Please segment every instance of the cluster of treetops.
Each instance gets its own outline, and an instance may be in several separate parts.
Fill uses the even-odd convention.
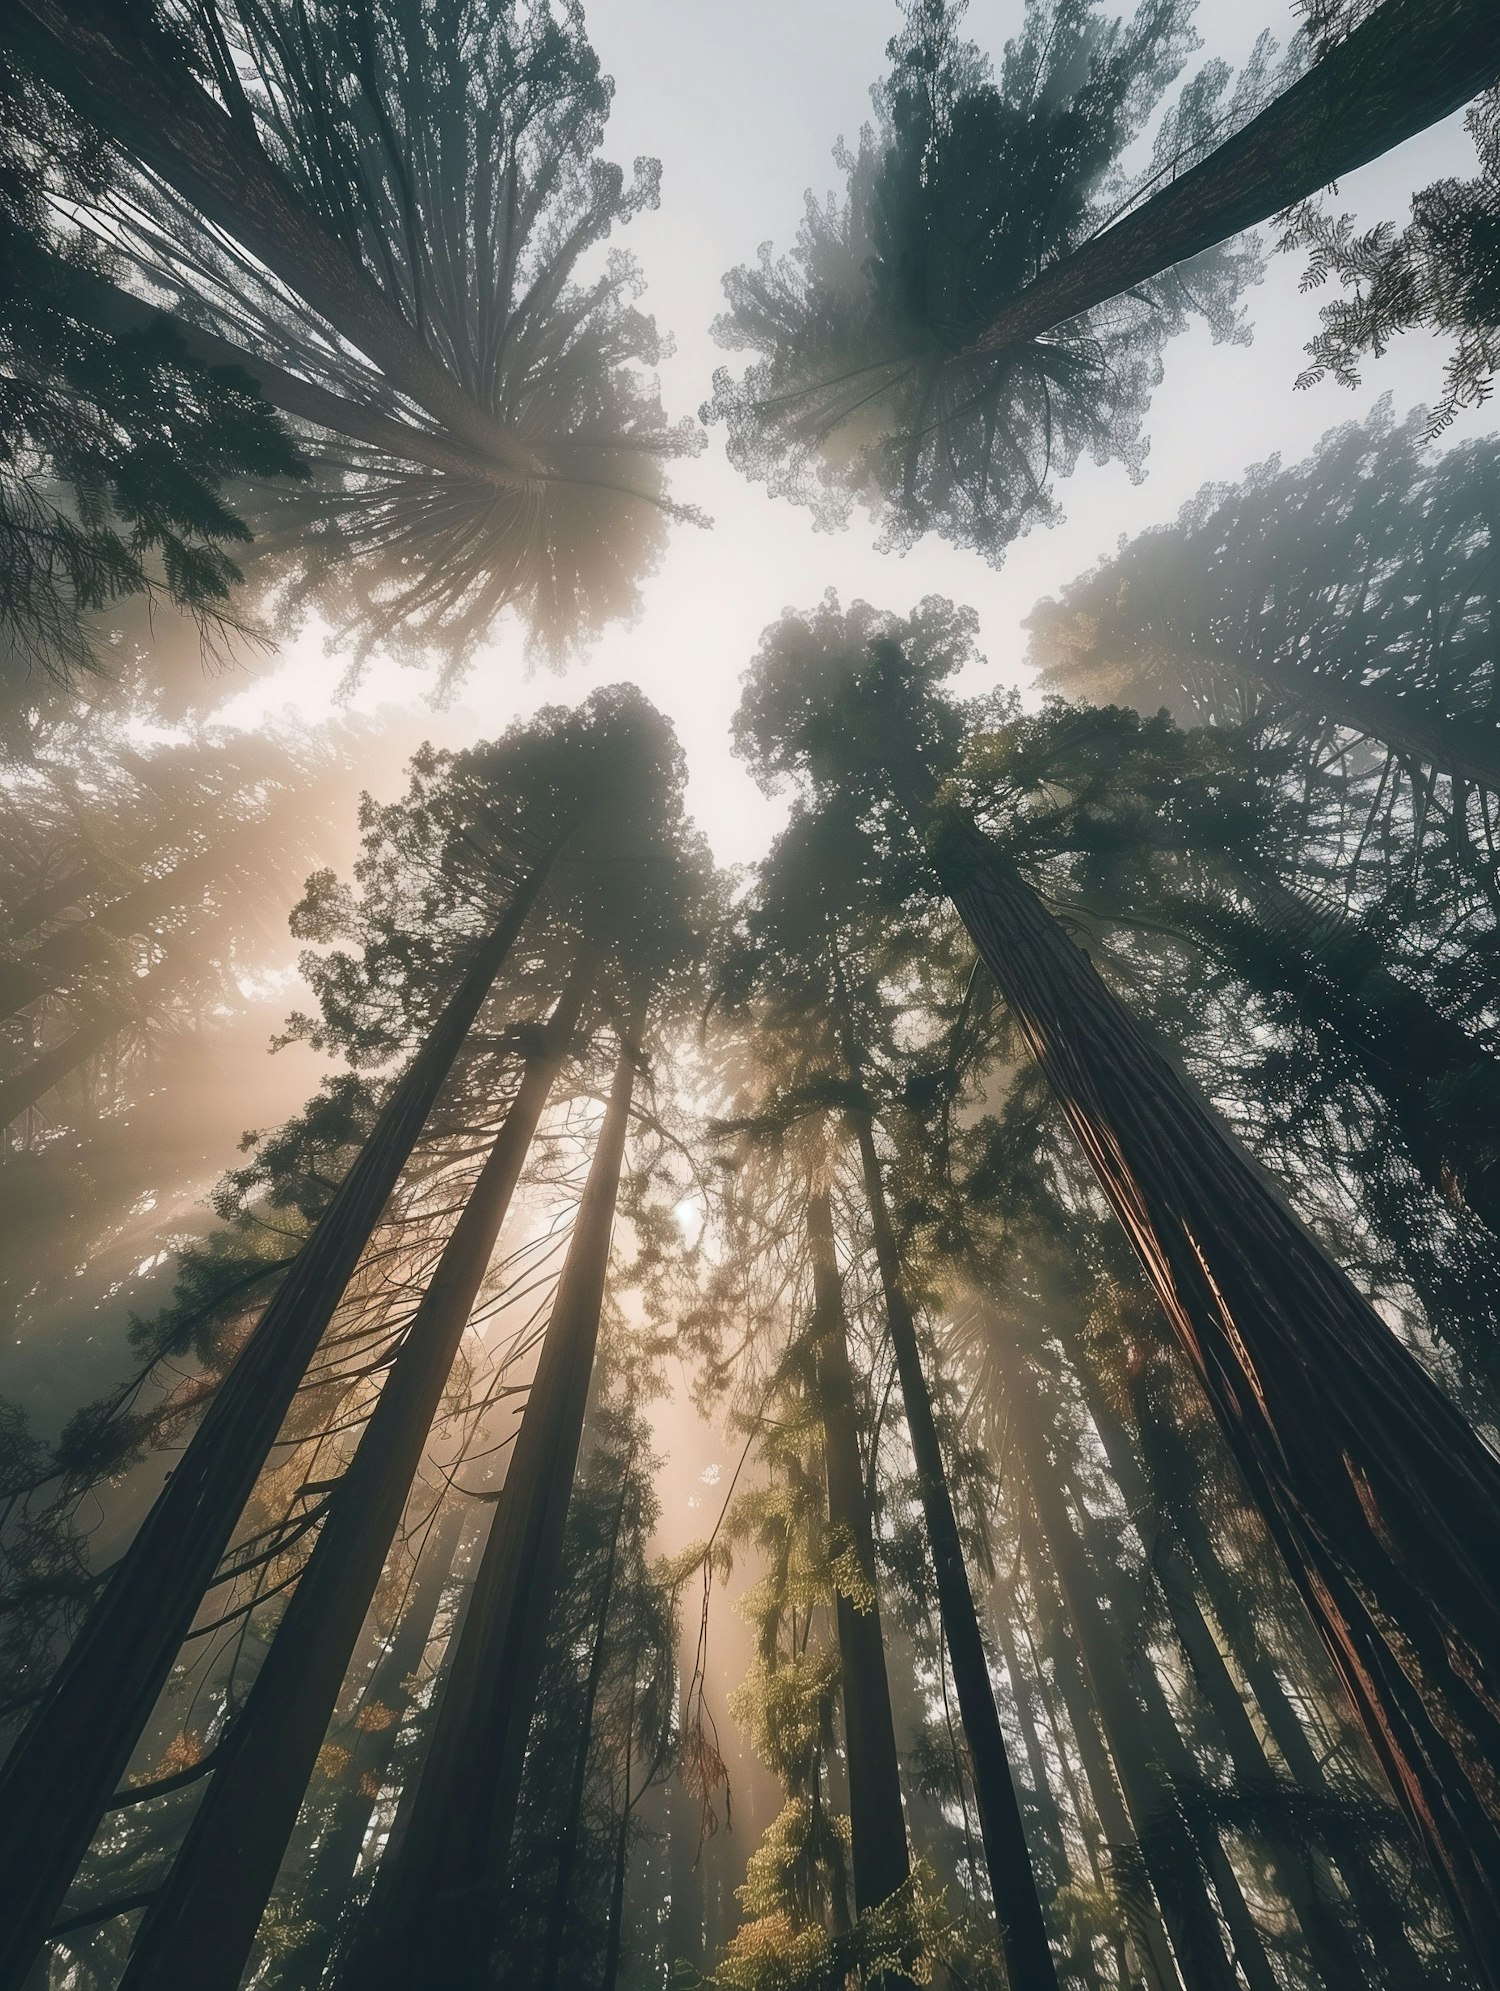
[[[1043,707],[952,690],[979,665],[973,614],[933,597],[904,617],[829,596],[762,635],[735,723],[735,748],[790,814],[762,864],[725,877],[689,823],[671,727],[621,686],[460,752],[420,752],[401,801],[361,804],[352,880],[319,867],[291,915],[318,1005],[287,1028],[339,1071],[231,1174],[130,1333],[134,1368],[44,1439],[4,1411],[0,1987],[691,1985],[772,1991],[911,1984],[1173,1991],[1500,1985],[1500,1056],[1496,1044],[1500,448],[1432,439],[1488,389],[1500,312],[1500,15],[1473,0],[1315,8],[1287,52],[1180,76],[1193,42],[1181,0],[1112,23],[1086,0],[1038,0],[994,67],[939,0],[912,0],[839,200],[810,206],[793,251],[730,275],[723,343],[755,357],[712,391],[734,463],[838,524],[860,503],[894,547],[932,531],[998,560],[1083,452],[1138,468],[1166,341],[1196,315],[1233,337],[1263,220],[1342,284],[1311,357],[1341,379],[1415,325],[1454,343],[1438,412],[1373,417],[1198,499],[1032,615]],[[356,660],[381,647],[462,667],[508,609],[557,660],[630,608],[675,518],[665,467],[702,437],[663,415],[630,260],[598,246],[658,192],[599,158],[610,94],[575,11],[484,0],[17,0],[0,15],[0,635],[4,644],[4,1307],[19,1326],[101,1234],[130,1236],[141,1178],[110,1136],[192,1017],[233,1003],[368,742],[187,725],[154,747],[156,623],[212,645],[319,613]],[[1328,182],[1468,103],[1479,176],[1424,190],[1402,232],[1326,212]],[[671,1393],[689,1393],[735,1448],[701,1540],[658,1555]]]

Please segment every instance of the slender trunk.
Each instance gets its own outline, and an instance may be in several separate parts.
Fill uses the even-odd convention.
[[[401,1841],[391,1846],[378,1879],[366,1930],[346,1981],[364,1991],[406,1991],[413,1983],[432,1982],[449,1991],[475,1991],[488,1982],[490,1956],[502,1912],[505,1869],[589,1391],[638,1054],[628,1040],[622,1044],[610,1096],[504,1488],[438,1711],[436,1725]]]
[[[1045,1756],[1036,1723],[1029,1681],[1022,1672],[1011,1622],[1009,1599],[1005,1608],[993,1609],[989,1616],[1006,1672],[1025,1751],[1031,1789],[1024,1793],[1023,1808],[1030,1811],[1034,1821],[1033,1840],[1042,1843],[1052,1864],[1052,1883],[1048,1890],[1049,1901],[1067,1871],[1067,1852],[1058,1804],[1053,1797]],[[1071,1786],[1072,1774],[1054,1725],[1052,1731],[1066,1788]],[[1051,1711],[1043,1705],[1043,1717],[1051,1722]]]
[[[1411,1160],[1435,1194],[1447,1201],[1461,1200],[1490,1228],[1500,1234],[1500,1063],[1474,1042],[1464,1028],[1387,970],[1378,959],[1377,943],[1355,920],[1259,871],[1241,873],[1238,882],[1254,908],[1250,915],[1223,903],[1188,902],[1178,915],[1200,941],[1253,986],[1267,983],[1266,942],[1274,949],[1274,989],[1292,996],[1311,1025],[1330,1034],[1373,1091],[1385,1101]]]
[[[1041,1991],[1055,1991],[1057,1980],[1020,1809],[949,1489],[930,1394],[922,1367],[914,1317],[906,1297],[894,1230],[890,1222],[869,1113],[850,1115],[859,1148],[888,1324],[916,1469],[960,1715],[969,1749],[983,1844],[1003,1952],[1012,1983]]]
[[[1027,342],[1289,208],[1450,114],[1487,87],[1500,72],[1500,17],[1491,0],[1385,0],[1376,12],[1239,132],[1120,221],[1046,269],[1002,310],[968,350],[980,355]]]
[[[529,454],[475,402],[429,349],[400,307],[378,285],[355,252],[337,240],[244,124],[219,105],[172,55],[140,33],[123,11],[104,0],[17,0],[5,10],[3,33],[76,110],[273,272],[316,313],[373,360],[385,375],[455,436],[473,438],[499,461],[523,468]]]
[[[544,1108],[576,1029],[592,976],[591,964],[580,962],[547,1025],[499,1133],[431,1278],[248,1698],[219,1746],[222,1756],[165,1883],[138,1931],[119,1991],[167,1991],[190,1980],[198,1991],[235,1991],[397,1529],[437,1410]]]
[[[683,1788],[680,1778],[669,1790],[668,1803],[670,1849],[670,1914],[667,1930],[667,1970],[682,1976],[685,1968],[700,1974],[710,1945],[708,1927],[708,1869],[705,1854],[708,1843],[702,1835],[701,1807]]]
[[[1023,1552],[1034,1570],[1050,1566],[1074,1634],[1092,1706],[1097,1711],[1129,1815],[1130,1834],[1148,1871],[1187,1991],[1239,1991],[1235,1973],[1224,1953],[1217,1920],[1187,1828],[1150,1757],[1140,1704],[1130,1684],[1120,1639],[1105,1617],[1084,1552],[1029,1405],[1018,1419],[1028,1481],[1021,1501]],[[1117,1834],[1105,1820],[1111,1839]]]
[[[1327,1644],[1383,1768],[1429,1851],[1488,1982],[1500,1983],[1500,1799],[1490,1766],[1500,1758],[1500,1463],[1102,981],[1011,864],[967,819],[948,817],[933,840],[936,869],[1040,1065],[1206,1391],[1245,1479]],[[918,781],[902,780],[907,806],[919,822],[933,818]]]
[[[388,1709],[395,1718],[387,1726],[371,1730],[343,1727],[337,1732],[353,1746],[348,1774],[353,1786],[343,1794],[332,1822],[319,1839],[297,1893],[319,1924],[318,1932],[298,1954],[308,1984],[319,1984],[338,1934],[381,1785],[390,1766],[412,1697],[406,1683],[419,1672],[450,1577],[466,1517],[463,1501],[449,1499],[421,1549],[416,1574],[391,1640],[372,1671],[365,1703]]]
[[[1200,1605],[1191,1572],[1165,1518],[1156,1509],[1147,1479],[1125,1429],[1087,1359],[1073,1365],[1115,1482],[1142,1536],[1176,1633],[1194,1679],[1212,1713],[1237,1780],[1247,1789],[1272,1784],[1275,1774]],[[1367,1967],[1332,1904],[1320,1896],[1310,1870],[1308,1853],[1274,1831],[1266,1840],[1273,1881],[1297,1917],[1311,1962],[1328,1991],[1359,1982]]]
[[[551,1899],[540,1982],[544,1991],[554,1991],[558,1978],[564,1927],[577,1859],[595,1709],[607,1651],[607,1639],[620,1545],[634,1459],[632,1450],[622,1476],[594,1636],[565,1821],[558,1853],[556,1876]]]
[[[910,1872],[897,1752],[878,1597],[873,1530],[859,1445],[853,1380],[828,1189],[820,1186],[809,1195],[806,1222],[814,1285],[814,1351],[823,1430],[829,1516],[836,1552],[854,1557],[864,1598],[838,1591],[836,1609],[852,1829],[852,1873],[856,1913],[864,1914],[905,1884]]]
[[[125,1027],[130,1018],[121,1010],[105,1004],[95,1007],[70,1034],[34,1057],[29,1063],[0,1082],[0,1129],[34,1106],[82,1064],[99,1052]]]
[[[1135,1889],[1128,1892],[1120,1904],[1155,1991],[1177,1991],[1181,1980],[1172,1951],[1183,1944],[1170,1939],[1163,1904],[1175,1914],[1175,1891],[1155,1874],[1157,1839],[1140,1846],[1131,1812],[1122,1795],[1124,1780],[1100,1725],[1099,1702],[1086,1683],[1071,1625],[1052,1641],[1052,1663],[1097,1816],[1111,1855],[1137,1852],[1151,1892],[1147,1901]],[[1039,1594],[1044,1561],[1033,1522],[1022,1519],[1022,1554],[1029,1567],[1034,1591]],[[1197,1983],[1187,1986],[1187,1991],[1201,1991]]]
[[[1287,1772],[1303,1789],[1321,1795],[1335,1793],[1324,1760],[1290,1698],[1281,1674],[1247,1608],[1234,1572],[1225,1563],[1196,1501],[1173,1502],[1172,1522],[1191,1560],[1196,1578]],[[1388,1981],[1399,1991],[1416,1991],[1430,1981],[1430,1971],[1413,1944],[1411,1929],[1389,1882],[1361,1842],[1356,1828],[1342,1836],[1333,1855],[1352,1899],[1357,1925],[1367,1932]],[[1185,1449],[1180,1434],[1157,1418],[1138,1397],[1134,1422],[1154,1476],[1175,1475],[1183,1484],[1193,1484],[1202,1469]]]
[[[484,941],[422,1049],[395,1086],[363,1149],[211,1402],[193,1438],[125,1554],[118,1560],[29,1725],[0,1772],[0,1872],[6,1876],[10,1910],[0,1934],[0,1991],[18,1991],[135,1746],[305,1373],[442,1085],[551,868],[559,840],[522,882],[505,914]]]
[[[632,1716],[625,1738],[625,1775],[624,1802],[616,1836],[607,1924],[606,1954],[600,1981],[600,1991],[614,1991],[618,1981],[622,1954],[624,1896],[628,1865],[629,1834],[632,1812],[630,1785],[631,1754],[633,1745],[633,1705]]]

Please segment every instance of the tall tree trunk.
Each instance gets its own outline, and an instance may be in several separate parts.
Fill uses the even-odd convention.
[[[0,1872],[6,1876],[9,1912],[0,1931],[0,1991],[18,1991],[134,1748],[311,1360],[427,1118],[428,1113],[548,874],[561,838],[526,875],[506,912],[481,945],[424,1046],[395,1086],[360,1154],[213,1399],[187,1449],[96,1600],[30,1723],[0,1772]]]
[[[1241,874],[1238,880],[1254,911],[1198,900],[1179,904],[1176,917],[1249,984],[1291,995],[1312,1027],[1329,1033],[1375,1094],[1385,1101],[1411,1160],[1435,1194],[1448,1201],[1462,1201],[1493,1230],[1500,1234],[1500,1062],[1481,1048],[1460,1025],[1382,965],[1374,937],[1348,915],[1258,870]]]
[[[1037,1886],[948,1484],[930,1394],[923,1371],[914,1317],[905,1292],[895,1234],[889,1216],[870,1114],[856,1111],[849,1117],[858,1144],[888,1324],[913,1453],[960,1715],[969,1748],[986,1862],[1007,1970],[1014,1985],[1054,1991],[1057,1981]]]
[[[1119,1636],[1105,1616],[1088,1562],[1037,1427],[1035,1407],[1029,1402],[1017,1420],[1027,1482],[1021,1501],[1023,1552],[1034,1571],[1050,1567],[1072,1626],[1089,1693],[1118,1775],[1134,1839],[1149,1875],[1188,1991],[1238,1991],[1236,1975],[1224,1953],[1217,1917],[1202,1876],[1198,1852],[1152,1758],[1141,1704],[1131,1685]]]
[[[1291,1778],[1306,1790],[1321,1795],[1337,1794],[1320,1753],[1292,1702],[1277,1666],[1248,1609],[1235,1570],[1227,1567],[1196,1500],[1172,1500],[1169,1519],[1190,1557],[1196,1578],[1271,1739]],[[1410,1925],[1388,1880],[1354,1828],[1339,1841],[1334,1858],[1350,1894],[1357,1923],[1368,1935],[1387,1981],[1399,1991],[1419,1991],[1431,1981],[1431,1971],[1414,1946]],[[1137,1384],[1133,1389],[1135,1426],[1155,1487],[1165,1482],[1197,1486],[1202,1469],[1173,1427],[1154,1414]],[[1161,1510],[1162,1498],[1153,1493],[1153,1503]]]
[[[670,1868],[670,1914],[667,1926],[667,1962],[669,1974],[675,1970],[682,1976],[682,1966],[701,1974],[710,1946],[708,1927],[709,1875],[706,1851],[709,1842],[703,1838],[701,1808],[683,1788],[680,1779],[671,1788],[667,1797]]]
[[[310,1556],[248,1697],[219,1746],[221,1757],[166,1881],[140,1926],[119,1991],[167,1991],[191,1981],[198,1991],[235,1991],[397,1529],[438,1407],[542,1114],[577,1027],[594,969],[588,959],[577,964],[526,1068],[514,1101],[436,1267],[347,1471],[340,1480]]]
[[[1432,1856],[1487,1982],[1500,1984],[1500,1798],[1491,1769],[1500,1754],[1500,1463],[1129,1014],[1004,855],[963,816],[937,821],[903,741],[894,778],[914,819],[930,828],[936,870],[1039,1063],[1205,1389],[1253,1496],[1321,1632],[1384,1770]]]
[[[1023,1809],[1031,1811],[1034,1822],[1032,1844],[1040,1840],[1053,1864],[1048,1900],[1067,1871],[1068,1859],[1059,1807],[1053,1796],[1046,1760],[1035,1719],[1030,1684],[1022,1671],[1011,1623],[1011,1600],[1007,1597],[1002,1608],[991,1609],[990,1621],[1009,1682],[1028,1767],[1030,1790],[1023,1793]],[[1071,1773],[1054,1727],[1052,1731],[1065,1782],[1071,1787]],[[1050,1720],[1050,1710],[1043,1707],[1043,1715]]]
[[[449,1498],[421,1548],[414,1580],[405,1599],[400,1620],[371,1674],[364,1705],[378,1705],[395,1717],[379,1729],[341,1727],[335,1732],[353,1748],[348,1777],[357,1781],[343,1796],[329,1828],[319,1837],[305,1877],[298,1884],[298,1898],[316,1914],[321,1911],[319,1932],[297,1955],[308,1984],[320,1983],[338,1936],[383,1779],[391,1763],[413,1696],[406,1683],[419,1672],[468,1518],[463,1500]]]
[[[452,433],[516,469],[525,469],[531,453],[480,407],[430,349],[395,301],[380,288],[355,251],[337,239],[265,152],[251,128],[219,105],[162,42],[141,32],[126,12],[104,0],[14,0],[1,18],[0,32],[76,110],[273,272],[316,313],[375,362],[391,381]]]
[[[1159,1839],[1140,1845],[1132,1812],[1122,1795],[1126,1778],[1117,1765],[1101,1722],[1100,1703],[1087,1684],[1072,1626],[1067,1623],[1050,1642],[1052,1664],[1098,1819],[1112,1857],[1135,1852],[1150,1890],[1149,1900],[1134,1892],[1121,1903],[1153,1991],[1177,1991],[1182,1980],[1172,1951],[1189,1939],[1184,1935],[1175,1944],[1168,1934],[1168,1917],[1177,1926],[1176,1887],[1155,1872]],[[1021,1545],[1045,1633],[1045,1616],[1041,1608],[1041,1582],[1048,1565],[1032,1519],[1022,1517]],[[1200,1991],[1196,1982],[1185,1991]],[[1220,1982],[1216,1977],[1205,1980],[1210,1985]]]
[[[1500,18],[1491,0],[1385,0],[1376,12],[1239,132],[1124,218],[1042,272],[1004,308],[968,350],[978,355],[1023,344],[1291,207],[1445,117],[1486,88],[1500,72]]]
[[[400,1843],[391,1845],[377,1882],[367,1928],[346,1981],[364,1991],[403,1991],[424,1980],[453,1991],[477,1991],[488,1982],[491,1952],[503,1906],[505,1870],[551,1606],[561,1561],[566,1518],[588,1399],[638,1054],[628,1037],[622,1044],[614,1081],[503,1491],[438,1711],[433,1737]]]
[[[1199,1603],[1193,1578],[1169,1521],[1155,1506],[1149,1484],[1123,1423],[1086,1358],[1073,1364],[1117,1487],[1140,1533],[1189,1668],[1212,1714],[1237,1780],[1246,1789],[1273,1784],[1275,1774]],[[1281,1833],[1270,1833],[1265,1840],[1274,1883],[1297,1917],[1311,1962],[1328,1991],[1359,1982],[1367,1972],[1368,1959],[1359,1956],[1333,1904],[1318,1894],[1306,1853]]]
[[[854,1557],[866,1596],[860,1599],[838,1590],[836,1610],[852,1827],[852,1874],[856,1912],[862,1914],[886,1899],[906,1882],[910,1872],[896,1743],[879,1607],[873,1530],[858,1437],[853,1379],[828,1188],[820,1185],[809,1194],[806,1222],[814,1285],[813,1336],[817,1386],[822,1419],[829,1518],[837,1552]]]
[[[560,1964],[564,1927],[575,1875],[597,1697],[608,1649],[609,1621],[634,1455],[629,1453],[622,1477],[596,1623],[564,1826],[558,1852],[556,1874],[549,1911],[540,1981],[542,1991],[555,1991]]]
[[[614,1991],[618,1981],[622,1955],[624,1898],[628,1866],[629,1835],[633,1808],[630,1787],[630,1779],[633,1744],[633,1706],[625,1740],[625,1768],[624,1801],[616,1835],[606,1930],[606,1950],[599,1991]]]

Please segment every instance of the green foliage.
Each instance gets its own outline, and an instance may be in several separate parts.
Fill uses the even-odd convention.
[[[1452,343],[1442,395],[1427,427],[1431,436],[1450,426],[1460,411],[1479,407],[1489,398],[1500,357],[1500,91],[1491,88],[1471,104],[1464,122],[1477,152],[1479,171],[1473,179],[1444,178],[1414,193],[1410,221],[1401,229],[1385,221],[1359,233],[1351,213],[1330,214],[1321,200],[1302,204],[1286,218],[1280,246],[1284,251],[1310,251],[1301,288],[1317,291],[1335,277],[1346,295],[1323,306],[1321,331],[1306,347],[1313,363],[1297,377],[1298,388],[1311,387],[1329,375],[1349,388],[1359,384],[1361,364],[1381,357],[1401,334],[1421,329]]]
[[[833,1935],[820,1924],[800,1924],[782,1905],[786,1870],[795,1862],[807,1827],[806,1807],[793,1801],[769,1829],[750,1861],[745,1885],[739,1892],[747,1916],[707,1983],[719,1991],[841,1991],[851,1980],[870,1987],[886,1984],[940,1982],[944,1971],[978,1991],[998,1991],[1004,1980],[997,1950],[952,1916],[932,1869],[919,1862],[905,1886],[859,1918],[847,1933]]]
[[[1026,343],[994,353],[969,349],[1000,309],[1053,263],[1083,245],[1133,197],[1120,157],[1142,132],[1193,43],[1179,0],[1146,0],[1128,21],[1106,21],[1090,0],[1030,0],[1021,34],[1006,47],[999,71],[959,32],[963,4],[909,0],[902,29],[890,44],[891,73],[872,91],[876,121],[834,154],[847,190],[823,203],[810,196],[793,250],[725,277],[730,309],[714,328],[721,344],[756,355],[740,380],[721,369],[707,416],[727,423],[730,460],[773,492],[811,506],[820,526],[844,525],[856,501],[874,514],[884,549],[905,549],[929,530],[997,561],[1017,534],[1059,515],[1048,485],[1086,453],[1142,473],[1142,424],[1167,338],[1199,311],[1219,336],[1236,336],[1235,295],[1255,267],[1253,250],[1219,250]],[[1229,72],[1219,63],[1200,73],[1158,133],[1151,177],[1180,167],[1210,131],[1246,116],[1246,105],[1224,102]]]
[[[111,170],[97,139],[78,129],[53,97],[7,63],[0,63],[0,449],[0,653],[9,676],[39,673],[63,680],[108,671],[103,649],[113,605],[132,595],[168,602],[196,617],[206,640],[237,621],[230,597],[243,576],[234,553],[251,535],[225,491],[244,478],[297,478],[306,473],[292,441],[242,370],[197,363],[165,320],[124,331],[99,322],[94,288],[106,259],[100,246],[58,242],[48,196],[87,205],[103,198]]]
[[[522,619],[535,658],[559,665],[607,622],[634,614],[640,581],[661,556],[669,522],[698,516],[666,495],[666,464],[701,445],[696,425],[666,421],[654,370],[667,345],[636,301],[642,282],[633,258],[611,244],[617,231],[658,203],[660,164],[638,159],[632,178],[600,155],[612,93],[574,5],[494,0],[366,0],[360,5],[243,0],[216,8],[151,7],[116,25],[122,48],[157,71],[183,106],[217,102],[250,175],[271,167],[323,234],[313,275],[277,280],[235,238],[238,216],[201,212],[165,176],[143,175],[118,190],[105,213],[143,279],[179,300],[183,317],[327,392],[323,424],[298,425],[316,480],[302,492],[264,491],[253,514],[261,551],[255,578],[289,620],[316,607],[358,665],[374,649],[462,669],[508,608]],[[365,415],[387,425],[372,441]]]

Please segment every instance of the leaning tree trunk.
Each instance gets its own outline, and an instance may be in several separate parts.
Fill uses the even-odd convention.
[[[1247,1790],[1273,1785],[1276,1775],[1202,1609],[1191,1571],[1169,1521],[1155,1505],[1148,1478],[1133,1448],[1126,1428],[1086,1357],[1072,1364],[1116,1485],[1139,1533],[1193,1678],[1212,1715],[1237,1781]],[[1294,1913],[1313,1966],[1328,1991],[1359,1982],[1369,1961],[1359,1955],[1333,1903],[1323,1898],[1314,1882],[1309,1849],[1295,1845],[1283,1829],[1265,1834],[1272,1880]]]
[[[604,1578],[602,1583],[563,1829],[559,1843],[539,1981],[540,1991],[556,1991],[568,1909],[571,1901],[582,1832],[582,1820],[598,1695],[608,1654],[608,1637],[621,1543],[634,1466],[633,1446],[622,1472]]]
[[[1500,1463],[1108,988],[1009,861],[966,817],[937,817],[903,742],[897,778],[908,810],[930,830],[938,874],[1036,1057],[1206,1391],[1249,1488],[1322,1634],[1384,1770],[1433,1859],[1457,1916],[1491,1982],[1500,1983],[1500,1722]]]
[[[859,1110],[850,1116],[859,1149],[887,1318],[933,1562],[941,1616],[964,1733],[968,1743],[988,1875],[1008,1973],[1013,1984],[1055,1991],[1057,1980],[1033,1868],[946,1475],[931,1398],[922,1365],[913,1312],[906,1297],[897,1243],[887,1208],[870,1114]]]
[[[1164,1500],[1159,1490],[1164,1483],[1196,1487],[1201,1470],[1177,1429],[1155,1415],[1138,1381],[1130,1386],[1136,1431],[1158,1511],[1170,1507],[1170,1523],[1185,1547],[1200,1587],[1288,1775],[1306,1790],[1320,1796],[1337,1795],[1338,1787],[1328,1774],[1326,1751],[1316,1745],[1293,1704],[1277,1665],[1249,1609],[1234,1569],[1226,1564],[1197,1500]],[[1355,1825],[1333,1847],[1333,1857],[1349,1892],[1357,1924],[1366,1932],[1395,1987],[1420,1986],[1430,1974],[1413,1944],[1412,1932],[1393,1887]]]
[[[1133,1888],[1120,1901],[1123,1923],[1136,1954],[1145,1991],[1178,1991],[1181,1981],[1147,1860],[1136,1842],[1135,1830],[1101,1726],[1096,1702],[1090,1697],[1070,1626],[1061,1626],[1063,1635],[1047,1640],[1056,1686],[1072,1731],[1089,1796],[1111,1868],[1125,1855],[1133,1853],[1139,1858],[1146,1886]],[[1044,1609],[1034,1531],[1023,1524],[1021,1535],[1022,1563],[1026,1565],[1037,1627],[1043,1636],[1062,1622],[1056,1608]],[[1028,1644],[1040,1678],[1040,1657],[1028,1626]],[[1088,1830],[1080,1814],[1081,1829]]]
[[[1048,1567],[1057,1583],[1092,1702],[1118,1777],[1134,1840],[1157,1898],[1186,1991],[1239,1991],[1236,1974],[1224,1952],[1218,1920],[1199,1862],[1198,1851],[1152,1757],[1141,1705],[1130,1683],[1122,1642],[1106,1618],[1086,1556],[1042,1442],[1034,1402],[1028,1402],[1016,1422],[1026,1477],[1021,1503],[1022,1551],[1035,1576]]]
[[[77,111],[278,277],[454,436],[469,439],[499,464],[521,471],[529,464],[529,452],[467,392],[349,247],[335,236],[262,147],[247,119],[237,119],[215,101],[164,43],[141,33],[126,11],[104,0],[14,0],[0,15],[0,33]]]
[[[561,1564],[565,1525],[589,1393],[638,1054],[629,1038],[622,1042],[613,1085],[502,1494],[438,1710],[434,1732],[401,1840],[390,1847],[377,1881],[365,1932],[345,1981],[363,1991],[402,1991],[426,1981],[450,1991],[477,1991],[488,1983],[527,1741],[544,1654],[549,1612]]]
[[[215,1770],[168,1877],[137,1933],[119,1991],[165,1991],[190,1981],[200,1991],[236,1991],[397,1528],[440,1402],[546,1102],[574,1036],[592,976],[592,964],[580,962],[540,1037],[504,1123],[441,1256],[349,1467],[338,1484],[310,1556],[248,1697],[217,1748]]]
[[[1289,208],[1445,117],[1488,87],[1500,73],[1500,13],[1491,0],[1387,0],[1247,126],[1130,214],[1048,268],[1008,303],[968,350],[981,354],[1023,344]]]
[[[824,1185],[810,1192],[805,1220],[814,1281],[813,1336],[816,1379],[823,1429],[828,1509],[835,1553],[853,1557],[863,1597],[841,1586],[835,1596],[852,1830],[852,1874],[856,1913],[862,1914],[882,1903],[908,1880],[910,1871],[897,1752],[878,1597],[873,1528],[859,1446],[853,1379],[828,1188]]]
[[[402,1602],[400,1619],[376,1660],[360,1696],[360,1710],[379,1708],[390,1721],[381,1727],[341,1719],[333,1735],[351,1750],[336,1811],[327,1829],[319,1833],[312,1856],[295,1881],[299,1903],[315,1924],[295,1958],[308,1984],[320,1984],[354,1890],[355,1875],[381,1789],[416,1696],[410,1683],[418,1678],[468,1518],[463,1500],[449,1496],[419,1548],[414,1577]]]
[[[306,1371],[447,1075],[551,868],[561,838],[532,868],[474,958],[423,1047],[394,1088],[363,1148],[213,1399],[197,1431],[132,1542],[114,1567],[38,1709],[0,1772],[0,1871],[6,1878],[8,1914],[0,1931],[0,1991],[18,1991],[125,1768]]]

